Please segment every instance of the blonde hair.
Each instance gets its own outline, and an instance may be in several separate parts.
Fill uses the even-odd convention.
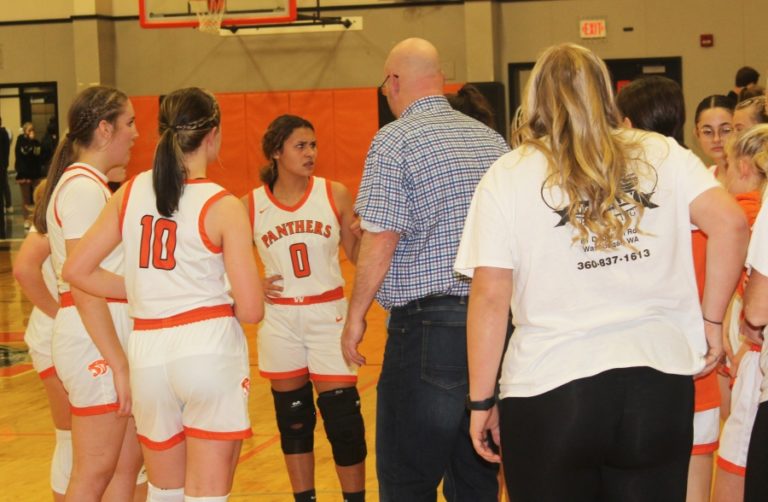
[[[760,189],[761,193],[764,189],[768,175],[768,124],[758,124],[745,130],[734,138],[729,139],[726,145],[727,150],[730,155],[735,158],[748,157],[756,169],[757,173],[761,178]]]
[[[521,126],[511,135],[522,145],[529,145],[544,153],[548,162],[548,176],[544,187],[560,189],[566,197],[568,221],[577,232],[572,240],[586,242],[591,234],[595,235],[596,248],[606,249],[614,246],[616,242],[631,248],[623,234],[632,225],[637,226],[643,214],[643,204],[633,197],[638,181],[637,173],[633,171],[632,164],[636,164],[641,149],[639,144],[629,141],[618,132],[620,120],[613,96],[609,74],[602,60],[586,48],[573,44],[562,44],[548,48],[537,61],[524,92]],[[637,212],[633,222],[632,212]]]
[[[766,96],[757,96],[740,101],[736,106],[734,110],[749,109],[750,118],[755,124],[768,123],[768,113],[766,113]]]

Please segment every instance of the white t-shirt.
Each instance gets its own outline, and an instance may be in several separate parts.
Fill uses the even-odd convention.
[[[752,233],[747,256],[746,265],[750,271],[754,269],[764,276],[768,276],[768,205],[763,204],[752,228]],[[760,402],[768,401],[768,364],[768,346],[764,341],[760,357],[760,366],[764,376],[761,385],[761,389]]]
[[[594,242],[583,243],[571,241],[575,233],[562,209],[564,196],[557,188],[544,188],[548,165],[543,154],[532,147],[520,148],[500,158],[484,176],[474,195],[455,265],[457,271],[470,277],[476,267],[512,268],[514,290],[511,306],[516,329],[505,356],[501,380],[501,397],[538,395],[566,383],[614,368],[648,366],[670,374],[695,375],[703,366],[703,357],[707,350],[692,261],[689,204],[704,191],[718,184],[695,155],[679,146],[673,139],[629,129],[620,133],[642,142],[646,163],[637,162],[640,183],[635,198],[644,201],[645,211],[638,229],[631,225],[624,237],[636,250],[615,244],[607,251],[594,250]]]

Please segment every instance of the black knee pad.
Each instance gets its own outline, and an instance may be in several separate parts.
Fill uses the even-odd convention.
[[[336,464],[340,466],[350,466],[360,463],[366,458],[367,452],[363,419],[360,410],[360,397],[356,387],[348,387],[320,393],[317,402],[323,417],[326,434],[332,447],[333,455]]]
[[[293,391],[283,392],[272,390],[278,427],[281,435],[281,446],[284,454],[296,454],[312,452],[314,443],[314,430],[316,423],[316,414],[313,399],[312,385],[308,382],[304,387]]]

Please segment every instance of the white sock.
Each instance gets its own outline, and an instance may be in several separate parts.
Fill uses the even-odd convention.
[[[162,489],[154,486],[150,483],[148,483],[148,493],[147,502],[184,502],[185,499],[183,487],[174,489]]]
[[[73,460],[72,459],[72,446],[71,431],[56,429],[55,433],[56,437],[56,443],[52,458],[50,476],[51,487],[53,491],[59,494],[64,494],[67,489],[71,474]]]

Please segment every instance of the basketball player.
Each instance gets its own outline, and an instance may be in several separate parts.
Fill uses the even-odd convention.
[[[50,482],[55,502],[62,502],[70,479],[72,464],[71,416],[67,393],[57,375],[52,359],[52,341],[55,315],[59,308],[56,276],[50,257],[50,247],[47,237],[37,232],[36,227],[32,226],[20,248],[13,265],[14,276],[20,285],[24,293],[34,306],[29,318],[24,337],[24,341],[28,347],[33,366],[40,378],[46,392],[55,428],[56,441],[51,463]],[[143,468],[138,475],[134,497],[135,502],[144,502],[146,498],[147,481],[146,472]],[[46,184],[44,179],[35,189],[34,200],[41,200]],[[120,176],[114,169],[107,173],[107,177]]]
[[[715,483],[712,498],[712,502],[742,502],[744,498],[744,484],[750,437],[759,403],[762,375],[759,362],[761,346],[742,339],[739,327],[743,314],[744,285],[746,281],[746,269],[734,295],[727,320],[725,336],[730,374],[733,378],[730,412],[723,426],[718,453]],[[747,217],[751,228],[754,224],[761,207],[768,169],[768,124],[749,126],[729,141],[726,146],[727,157],[726,188],[736,199]]]
[[[14,275],[26,296],[34,305],[25,331],[24,340],[28,347],[34,369],[38,374],[46,392],[55,429],[56,442],[51,463],[50,482],[55,502],[63,502],[70,475],[72,463],[71,421],[67,394],[57,375],[52,359],[51,348],[54,319],[59,308],[56,277],[50,258],[50,247],[46,235],[39,234],[33,225],[21,246],[13,266]],[[36,196],[43,184],[36,188]]]
[[[252,248],[247,216],[239,201],[206,177],[207,164],[217,158],[221,143],[220,112],[214,96],[198,88],[178,89],[164,98],[160,110],[160,136],[152,170],[140,174],[118,191],[66,264],[65,277],[96,295],[127,297],[134,323],[128,352],[133,393],[133,409],[149,475],[149,502],[207,501],[222,502],[228,499],[242,440],[252,435],[248,413],[249,365],[246,341],[238,321],[258,322],[263,314],[263,296]],[[100,262],[121,243],[126,257],[125,282],[99,267]]]
[[[130,328],[126,303],[90,295],[69,284],[62,276],[63,263],[111,196],[105,173],[116,166],[125,165],[130,157],[130,150],[137,135],[132,105],[125,94],[113,88],[97,86],[83,90],[75,99],[68,113],[68,132],[58,146],[49,171],[45,193],[35,212],[35,225],[40,232],[48,235],[52,262],[57,275],[60,306],[55,319],[52,352],[56,371],[69,395],[72,424],[73,470],[66,494],[66,501],[132,500],[138,472],[142,462],[133,424],[127,362],[123,349]],[[118,252],[108,257],[102,266],[116,274],[122,272],[123,255]]]
[[[356,368],[346,364],[341,353],[340,341],[346,310],[338,252],[340,242],[350,262],[356,262],[358,239],[351,227],[355,221],[350,195],[342,184],[314,176],[317,142],[312,124],[303,118],[284,114],[270,124],[263,138],[262,149],[269,162],[260,175],[264,185],[254,190],[245,198],[253,224],[255,244],[265,267],[267,304],[265,318],[258,339],[260,374],[270,379],[283,451],[296,502],[315,501],[313,439],[316,417],[311,379],[319,395],[317,399],[333,454],[345,502],[364,501],[366,443],[363,420],[360,411],[360,399],[356,386]]]

